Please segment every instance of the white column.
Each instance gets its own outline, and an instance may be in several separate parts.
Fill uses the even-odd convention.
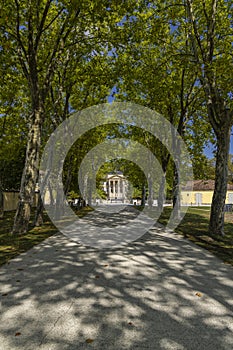
[[[118,194],[117,191],[117,180],[115,180],[115,196],[116,198]]]
[[[122,180],[122,195],[124,202],[125,200],[125,182],[126,181]]]
[[[110,181],[108,178],[108,182],[107,193],[109,199],[110,197]]]

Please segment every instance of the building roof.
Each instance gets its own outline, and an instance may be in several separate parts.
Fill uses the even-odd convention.
[[[107,174],[106,178],[109,180],[111,178],[122,178],[120,179],[125,178],[122,172],[118,171],[116,172],[111,172]]]
[[[214,180],[208,179],[210,180],[193,180],[193,191],[210,191],[214,190],[215,182],[215,180]],[[183,190],[187,190],[185,191],[191,190],[191,183],[188,181],[187,185],[183,187]],[[233,190],[233,184],[228,184],[227,186],[227,190]]]

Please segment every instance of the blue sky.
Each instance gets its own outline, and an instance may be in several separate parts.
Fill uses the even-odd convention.
[[[205,155],[209,158],[213,158],[213,149],[214,149],[211,143],[210,145],[206,147],[204,151]],[[230,154],[233,154],[233,126],[232,128],[231,134],[230,145]]]
[[[205,155],[209,158],[213,158],[213,152],[214,148],[212,144],[209,144],[209,146],[205,147],[204,152]],[[232,128],[231,134],[230,147],[230,154],[233,154],[233,126]],[[114,101],[114,96],[113,98],[110,94],[108,97],[108,102],[110,103]],[[115,87],[114,87],[111,92],[111,94],[116,91]]]

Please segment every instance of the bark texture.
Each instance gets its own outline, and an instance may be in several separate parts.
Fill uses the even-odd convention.
[[[233,111],[229,109],[227,97],[224,90],[219,83],[218,77],[213,66],[213,62],[215,57],[214,53],[217,41],[216,26],[217,14],[219,10],[217,0],[210,1],[210,10],[208,14],[205,10],[205,2],[202,2],[203,12],[205,15],[204,26],[207,34],[205,42],[202,40],[203,30],[195,15],[197,10],[193,0],[187,0],[188,18],[191,24],[189,36],[191,41],[193,53],[196,63],[199,68],[199,78],[203,88],[205,95],[206,104],[208,109],[208,117],[217,139],[217,150],[215,176],[215,187],[212,201],[209,228],[209,235],[224,235],[224,210],[227,188],[228,160],[230,140],[230,131],[233,124]]]
[[[145,206],[146,200],[146,188],[145,183],[142,188],[142,196],[141,205],[144,206]]]
[[[215,170],[215,187],[212,201],[210,219],[209,227],[209,231],[210,235],[224,235],[224,213],[226,194],[227,190],[228,172],[228,158],[229,154],[230,134],[230,129],[228,125],[224,126],[218,134],[217,141],[216,167]]]
[[[0,187],[0,219],[4,217],[4,195],[2,190]]]
[[[165,199],[165,193],[166,177],[166,173],[163,173],[163,175],[159,186],[158,203],[158,210],[161,211],[163,210],[163,207]]]
[[[34,221],[34,226],[40,227],[43,223],[43,211],[44,207],[43,206],[43,202],[40,194],[39,193],[38,200],[35,216]]]
[[[41,140],[41,128],[42,124],[43,116],[42,110],[38,108],[35,112],[33,116],[33,122],[31,126],[29,135],[28,140],[27,148],[26,159],[24,170],[22,175],[20,192],[19,196],[19,200],[14,221],[12,232],[14,234],[22,234],[27,232],[30,218],[31,211],[31,207],[34,199],[36,182],[38,177],[39,152]]]

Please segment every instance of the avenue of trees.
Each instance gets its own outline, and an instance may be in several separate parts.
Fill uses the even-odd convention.
[[[232,160],[229,155],[230,134],[233,126],[233,93],[232,89],[233,53],[232,39],[233,35],[233,6],[230,0],[197,0],[133,1],[98,1],[6,0],[0,7],[0,70],[2,81],[0,88],[0,216],[2,205],[2,190],[7,189],[20,189],[18,206],[12,231],[16,235],[27,232],[38,175],[40,158],[46,141],[59,124],[71,114],[87,107],[108,101],[109,97],[118,101],[130,101],[147,107],[160,113],[172,123],[187,144],[192,158],[195,178],[215,179],[215,187],[211,209],[209,233],[215,235],[224,235],[224,208],[228,181],[232,181]],[[104,127],[86,135],[73,146],[67,157],[64,168],[65,192],[73,191],[77,193],[77,171],[82,159],[91,148],[110,137],[130,137],[146,146],[157,156],[164,173],[164,182],[159,190],[160,198],[159,202],[162,206],[166,178],[173,203],[179,201],[178,174],[173,161],[165,148],[152,136],[139,130],[125,129],[115,125],[108,128]],[[123,159],[119,165],[139,188],[143,196],[145,192],[145,176],[132,164],[126,164]],[[202,151],[208,143],[214,143],[216,159],[208,160]]]

